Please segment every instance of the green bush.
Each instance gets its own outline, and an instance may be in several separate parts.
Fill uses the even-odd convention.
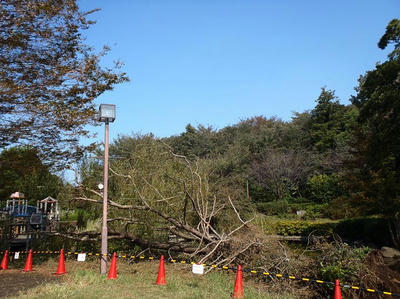
[[[322,278],[328,281],[335,281],[336,279],[343,280],[347,275],[347,269],[344,269],[342,265],[340,264],[333,264],[335,265],[330,265],[322,266],[321,268],[321,272]]]
[[[340,197],[334,199],[324,208],[323,212],[324,216],[325,216],[331,219],[340,219],[349,218],[353,217],[356,211],[355,210],[350,204],[348,198],[344,196],[340,196]]]
[[[258,211],[267,215],[277,215],[286,214],[288,211],[289,206],[287,201],[285,200],[278,200],[280,201],[262,202],[258,202],[256,205]]]
[[[306,215],[302,218],[307,219],[312,219],[321,218],[323,217],[325,213],[324,212],[327,205],[328,204],[318,204],[310,202],[306,202],[304,203],[299,203],[289,204],[290,209],[291,213],[296,213],[296,211],[301,210],[306,210]]]
[[[287,199],[290,204],[309,204],[311,203],[309,199],[308,198],[300,197],[295,198],[293,197],[289,197],[291,198],[287,198]]]
[[[319,263],[321,267],[320,270],[322,279],[329,281],[335,281],[336,278],[342,281],[355,281],[358,276],[364,274],[362,273],[366,270],[363,261],[370,251],[369,247],[353,248],[343,243],[337,243],[335,247],[329,248],[324,248],[329,250],[326,250],[322,254],[321,259]]]
[[[277,234],[282,235],[288,236],[295,235],[307,235],[315,231],[317,235],[322,235],[334,232],[336,223],[321,223],[308,221],[294,220],[288,220],[282,221],[277,223],[276,227],[277,231]]]
[[[336,174],[329,175],[325,174],[320,174],[314,176],[309,179],[307,183],[310,195],[309,196],[312,201],[320,203],[325,203],[329,202],[340,194],[339,189],[339,176]]]
[[[62,212],[61,216],[61,220],[64,221],[77,221],[78,217],[78,214],[79,210],[70,210],[68,214],[67,214],[63,212]]]
[[[337,233],[342,239],[355,241],[356,240],[373,243],[378,246],[385,246],[383,245],[391,246],[392,243],[387,223],[387,219],[382,217],[362,217],[339,221],[340,222],[329,222],[323,223],[304,220],[287,220],[276,222],[276,233],[280,235],[290,236],[293,235],[300,235],[305,236],[314,231],[316,235],[323,235],[329,233]]]
[[[343,238],[353,240],[362,240],[367,242],[371,242],[379,246],[388,245],[392,243],[390,233],[388,227],[388,223],[386,218],[380,217],[359,217],[361,218],[356,218],[344,220],[340,221],[337,226],[335,232]]]

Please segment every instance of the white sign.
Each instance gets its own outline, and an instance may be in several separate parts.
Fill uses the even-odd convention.
[[[19,259],[19,255],[20,253],[19,252],[15,252],[14,257],[14,259]]]
[[[201,264],[193,264],[192,267],[192,272],[195,274],[203,275],[204,273],[204,266]]]
[[[86,259],[86,253],[79,253],[77,257],[77,261],[82,262],[84,262]]]

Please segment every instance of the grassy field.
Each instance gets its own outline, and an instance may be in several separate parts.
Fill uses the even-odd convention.
[[[202,276],[192,274],[190,265],[166,264],[166,272],[167,286],[161,286],[155,285],[158,268],[158,262],[143,262],[135,264],[128,264],[124,262],[118,262],[118,280],[109,280],[102,276],[98,272],[99,263],[94,261],[79,263],[75,261],[67,261],[66,266],[68,273],[61,277],[51,276],[57,267],[57,262],[53,259],[34,266],[35,272],[29,273],[21,273],[18,269],[0,272],[0,283],[2,278],[10,277],[11,273],[15,275],[8,284],[16,283],[18,279],[33,280],[33,275],[38,283],[22,291],[17,291],[6,296],[10,298],[230,298],[233,290],[235,273],[218,270]],[[268,283],[255,281],[244,277],[245,298],[292,298],[267,293]]]

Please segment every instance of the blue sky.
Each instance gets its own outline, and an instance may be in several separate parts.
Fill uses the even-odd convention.
[[[114,138],[119,134],[128,135],[134,132],[147,133],[151,132],[160,137],[180,134],[188,123],[210,125],[218,129],[237,123],[241,119],[257,115],[274,116],[290,121],[292,113],[312,109],[323,85],[334,90],[342,103],[347,104],[360,75],[373,68],[378,61],[384,61],[388,52],[378,49],[377,43],[390,19],[400,17],[400,0],[309,1],[225,0],[138,0],[98,1],[80,0],[80,8],[85,11],[95,8],[103,9],[90,17],[98,22],[85,32],[87,43],[99,49],[106,44],[113,49],[104,60],[105,65],[118,58],[125,63],[124,69],[132,81],[118,86],[114,90],[103,95],[96,102],[117,104],[117,120],[111,125],[110,137]],[[103,128],[91,129],[100,133],[98,140],[103,139]]]

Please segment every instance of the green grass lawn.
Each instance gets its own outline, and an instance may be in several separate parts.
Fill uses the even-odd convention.
[[[95,261],[80,263],[73,261],[67,261],[66,266],[68,274],[48,281],[16,294],[14,298],[132,298],[230,298],[234,288],[235,273],[216,270],[206,275],[201,276],[192,274],[190,265],[166,264],[166,275],[167,285],[163,286],[155,285],[158,268],[158,262],[143,262],[135,264],[129,264],[125,262],[118,262],[118,280],[109,280],[105,277],[100,275],[98,269],[100,263]],[[273,295],[268,293],[268,283],[256,281],[245,277],[244,282],[245,298],[293,298],[288,296]],[[50,273],[55,271],[57,263],[54,259],[36,266],[37,273]],[[21,273],[28,280],[30,273]],[[7,275],[4,271],[1,275]]]

